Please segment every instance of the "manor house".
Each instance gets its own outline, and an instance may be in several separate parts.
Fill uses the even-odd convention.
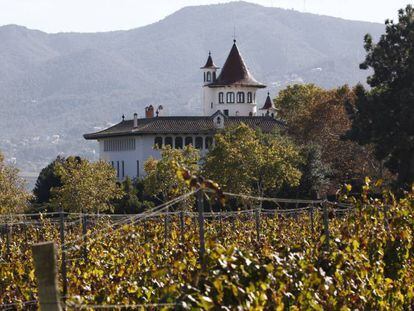
[[[101,131],[83,135],[86,140],[97,140],[99,144],[99,155],[101,159],[109,162],[116,169],[118,179],[123,180],[127,175],[131,178],[142,177],[145,173],[142,166],[149,157],[160,158],[160,151],[155,147],[168,146],[179,148],[191,144],[204,155],[214,144],[214,134],[226,127],[242,123],[265,132],[270,132],[281,125],[280,121],[276,120],[276,110],[270,97],[269,93],[263,106],[258,110],[256,99],[256,92],[267,87],[255,79],[249,71],[234,40],[234,44],[222,69],[215,65],[210,52],[206,64],[201,68],[203,80],[202,93],[203,116],[162,116],[162,105],[156,106],[150,105],[145,108],[145,118],[139,118],[136,113],[131,121],[123,119],[120,123]]]

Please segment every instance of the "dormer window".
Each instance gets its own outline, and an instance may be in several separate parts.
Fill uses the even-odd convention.
[[[235,101],[235,96],[234,92],[228,92],[226,95],[227,103],[234,103]]]
[[[252,92],[248,92],[247,95],[247,103],[252,103],[253,101],[253,99]]]
[[[245,96],[244,92],[238,92],[237,95],[237,103],[244,103],[245,101]]]
[[[224,94],[225,93],[221,92],[219,94],[219,103],[222,104],[224,103]]]
[[[220,129],[224,128],[225,122],[225,117],[221,111],[218,115],[214,116],[214,120],[213,118],[215,128],[220,128]]]

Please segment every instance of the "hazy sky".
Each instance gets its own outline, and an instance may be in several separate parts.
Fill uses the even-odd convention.
[[[49,32],[72,31],[88,32],[129,29],[149,24],[157,21],[185,6],[227,2],[230,1],[202,0],[0,0],[0,25],[11,24],[23,25],[34,29],[38,29]],[[386,18],[396,18],[398,9],[405,6],[414,0],[250,0],[252,2],[268,6],[279,7],[314,13],[340,17],[348,19],[370,21],[383,23]]]

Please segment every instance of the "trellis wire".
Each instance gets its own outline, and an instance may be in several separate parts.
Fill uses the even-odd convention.
[[[82,304],[66,303],[67,306],[71,308],[82,309],[126,309],[147,308],[169,307],[178,307],[184,305],[180,302],[175,302],[177,303],[158,303],[136,304],[131,304],[109,305],[100,305]]]

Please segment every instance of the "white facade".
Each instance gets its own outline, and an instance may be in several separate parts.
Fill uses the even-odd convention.
[[[109,163],[113,166],[117,173],[118,180],[123,180],[128,176],[132,179],[145,176],[144,166],[145,162],[151,157],[158,159],[160,158],[160,151],[154,148],[157,144],[161,144],[161,146],[170,145],[174,148],[181,148],[185,145],[190,143],[200,150],[201,157],[207,153],[209,147],[213,145],[213,136],[204,134],[200,135],[189,134],[175,135],[167,135],[154,135],[130,136],[114,138],[108,138],[99,140],[99,149],[100,159]]]
[[[248,115],[257,116],[256,88],[250,87],[233,86],[215,87],[210,87],[207,85],[203,85],[203,97],[204,115],[209,116],[219,110],[228,116],[250,116]]]

